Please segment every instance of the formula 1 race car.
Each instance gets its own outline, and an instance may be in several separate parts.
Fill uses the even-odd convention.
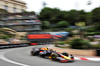
[[[34,56],[39,56],[44,58],[48,58],[54,61],[65,62],[73,62],[74,60],[74,56],[73,55],[69,55],[67,52],[59,53],[55,51],[51,50],[53,49],[48,49],[47,47],[44,47],[40,48],[33,48],[31,52],[31,55]]]

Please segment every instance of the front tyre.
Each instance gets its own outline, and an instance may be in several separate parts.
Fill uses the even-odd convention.
[[[56,61],[57,61],[57,59],[58,55],[56,54],[52,54],[50,55],[51,59],[51,60]]]

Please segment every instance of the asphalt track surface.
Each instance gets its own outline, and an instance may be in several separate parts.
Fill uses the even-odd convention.
[[[0,66],[100,66],[100,61],[96,61],[95,63],[95,61],[91,61],[79,60],[75,60],[75,62],[69,63],[62,63],[55,61],[51,61],[53,60],[43,58],[36,56],[32,56],[31,57],[30,52],[33,47],[40,47],[49,46],[47,45],[40,45],[36,46],[32,46],[26,47],[14,48],[4,49],[0,49]]]

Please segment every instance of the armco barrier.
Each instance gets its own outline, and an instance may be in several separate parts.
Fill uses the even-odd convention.
[[[10,48],[19,47],[31,46],[36,45],[44,45],[53,44],[50,42],[48,43],[26,43],[14,44],[0,44],[0,49]]]
[[[22,43],[18,44],[0,44],[0,49],[9,48],[20,47],[29,46],[31,44],[29,43]]]

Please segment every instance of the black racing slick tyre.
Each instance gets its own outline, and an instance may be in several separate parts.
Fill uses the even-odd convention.
[[[51,60],[56,61],[57,61],[57,59],[58,55],[56,54],[52,54],[50,55],[51,59]]]

